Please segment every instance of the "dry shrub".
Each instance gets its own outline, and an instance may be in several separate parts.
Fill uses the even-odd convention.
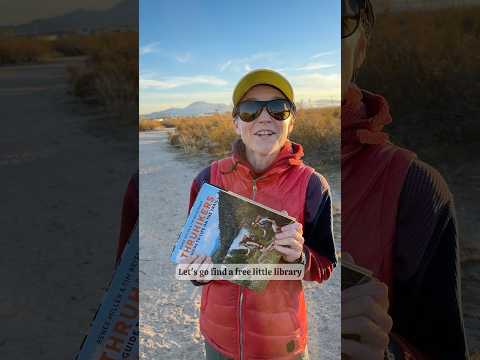
[[[205,151],[216,155],[220,155],[230,152],[231,145],[236,136],[233,128],[231,115],[228,113],[194,117],[180,117],[164,121],[166,126],[175,126],[175,132],[170,134],[170,144],[180,146],[187,152]]]
[[[306,155],[306,159],[316,164],[334,163],[338,162],[340,149],[340,111],[339,107],[327,107],[323,108],[316,108],[300,109],[297,111],[296,120],[293,131],[290,137],[293,141],[300,143],[303,147]]]
[[[97,35],[93,37],[87,37],[82,51],[86,52],[88,58],[84,64],[79,66],[72,66],[67,69],[69,80],[72,86],[73,94],[80,97],[88,102],[95,103],[103,106],[110,112],[136,121],[134,114],[138,113],[138,34],[133,32],[126,33],[106,33]]]
[[[470,105],[478,101],[473,97],[480,91],[480,21],[480,7],[465,6],[445,9],[405,11],[379,14],[367,54],[367,60],[359,75],[359,85],[367,84],[370,89],[385,95],[396,107],[394,111],[408,111],[415,107],[432,108],[450,106],[455,99],[471,99]]]
[[[41,62],[52,55],[52,50],[49,42],[44,40],[38,39],[31,37],[20,37],[6,36],[4,37],[0,36],[0,64],[20,64]]]
[[[78,56],[91,54],[97,48],[101,45],[101,37],[98,35],[83,35],[74,34],[61,37],[52,42],[52,48],[58,53],[64,56]]]
[[[477,119],[480,108],[477,97],[480,90],[480,6],[460,6],[444,9],[429,9],[388,13],[379,15],[367,53],[367,60],[359,75],[359,85],[384,96],[389,102],[394,121],[389,127],[394,141],[418,152],[425,160],[436,162],[436,157],[440,158],[451,154],[448,144],[455,145],[463,142],[466,152],[470,151],[468,146],[476,141],[479,127]]]
[[[180,146],[187,152],[205,151],[215,155],[221,156],[230,152],[232,143],[237,136],[234,131],[231,114],[225,113],[205,116],[167,119],[163,122],[166,127],[175,127],[175,131],[170,134],[170,141],[172,145]],[[340,137],[339,107],[330,108],[298,109],[294,130],[291,135],[291,140],[302,144],[310,162],[320,163],[338,160]]]
[[[155,130],[160,128],[164,128],[164,126],[160,121],[142,119],[139,123],[139,131],[148,131]]]

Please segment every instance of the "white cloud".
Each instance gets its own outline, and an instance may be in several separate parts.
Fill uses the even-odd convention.
[[[191,58],[191,54],[187,52],[188,53],[177,53],[173,52],[160,48],[160,42],[154,42],[141,46],[139,51],[140,55],[157,54],[167,58],[173,59],[180,63],[185,63],[189,62]]]
[[[297,67],[291,70],[302,71],[310,71],[324,69],[335,67],[335,65],[334,64],[314,63],[309,63],[303,66]]]
[[[318,53],[314,55],[310,58],[315,59],[322,57],[332,55],[336,53],[336,51],[327,51],[319,53]]]
[[[252,71],[252,69],[250,65],[249,64],[245,64],[244,68],[246,72],[248,72]]]
[[[267,66],[266,62],[271,62],[275,58],[276,54],[271,52],[266,52],[262,53],[256,53],[246,57],[233,59],[228,60],[222,64],[219,65],[219,70],[222,72],[226,71],[227,69],[233,71],[239,72],[245,70],[247,65],[251,70],[252,66],[256,68],[260,66]]]
[[[222,72],[226,70],[232,63],[232,60],[229,60],[223,64],[220,65],[220,71]]]
[[[181,63],[185,63],[189,62],[191,58],[191,54],[190,53],[186,53],[184,54],[179,54],[175,55],[175,59],[179,62]]]
[[[289,80],[290,80],[294,89],[297,101],[305,100],[306,101],[310,100],[333,99],[338,100],[341,96],[341,77],[339,73],[333,74],[323,74],[314,72],[305,74],[289,76]]]
[[[213,76],[197,75],[196,76],[186,77],[169,77],[161,80],[153,79],[140,78],[139,85],[141,89],[156,89],[160,90],[171,89],[183,86],[202,84],[216,86],[222,86],[228,84],[225,80]]]
[[[160,51],[159,44],[161,43],[157,42],[153,42],[153,43],[148,44],[140,47],[140,55],[144,55],[154,53],[156,53]]]

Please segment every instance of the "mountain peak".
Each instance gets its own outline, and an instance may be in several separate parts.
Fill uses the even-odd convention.
[[[197,116],[206,115],[214,113],[222,113],[231,111],[231,107],[227,105],[218,103],[219,104],[204,102],[206,101],[196,101],[183,108],[170,108],[165,110],[144,115],[145,118],[150,119],[166,117],[187,116]]]
[[[95,10],[77,9],[62,15],[49,18],[40,19],[36,19],[28,23],[15,26],[14,28],[18,34],[39,34],[72,31],[79,31],[85,29],[97,30],[123,28],[138,29],[138,4],[136,0],[124,0],[105,10]]]

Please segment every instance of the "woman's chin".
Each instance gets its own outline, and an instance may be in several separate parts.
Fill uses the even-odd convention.
[[[269,156],[279,150],[279,146],[276,141],[272,142],[256,143],[252,148],[253,152],[258,155],[261,156]]]

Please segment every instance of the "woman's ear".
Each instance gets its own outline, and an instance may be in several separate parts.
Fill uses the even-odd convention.
[[[355,53],[354,60],[354,70],[356,71],[362,66],[364,62],[366,57],[367,43],[367,38],[364,30],[362,29],[363,30],[359,32],[358,40],[356,43]]]
[[[288,131],[288,136],[290,135],[293,130],[295,121],[296,119],[295,114],[292,114],[289,124]]]
[[[239,126],[239,122],[238,117],[235,117],[233,120],[234,129],[237,135],[241,136],[241,132]]]

